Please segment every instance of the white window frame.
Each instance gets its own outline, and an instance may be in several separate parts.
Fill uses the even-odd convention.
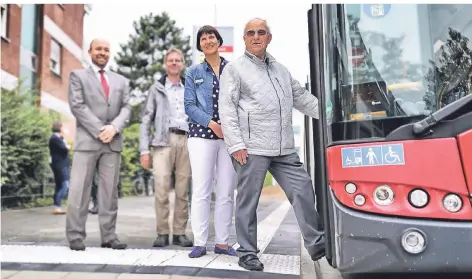
[[[61,70],[62,50],[62,46],[57,40],[51,39],[50,61],[50,70],[54,73],[58,75],[61,75]],[[55,51],[57,51],[60,53],[55,53]]]
[[[1,23],[0,21],[1,27],[1,37],[7,39],[8,35],[8,4],[1,4]]]

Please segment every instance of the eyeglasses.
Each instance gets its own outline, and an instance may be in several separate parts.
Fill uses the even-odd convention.
[[[264,36],[268,34],[268,32],[264,29],[258,29],[256,30],[247,30],[246,32],[246,36],[251,37],[255,36],[255,35],[257,31],[258,36]]]

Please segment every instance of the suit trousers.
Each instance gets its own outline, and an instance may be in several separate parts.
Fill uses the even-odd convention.
[[[238,249],[238,255],[241,257],[250,254],[256,255],[259,252],[257,248],[257,216],[256,212],[264,181],[268,170],[280,184],[293,208],[304,241],[304,245],[310,255],[314,255],[324,248],[325,243],[323,236],[323,232],[318,230],[320,219],[315,207],[315,199],[313,185],[309,176],[303,166],[297,153],[293,153],[288,155],[269,157],[249,154],[246,165],[242,165],[233,158],[233,164],[237,174],[237,190],[235,219],[237,240],[240,245]]]
[[[69,242],[76,239],[83,240],[86,238],[86,223],[91,195],[91,190],[94,173],[98,168],[98,215],[101,238],[102,242],[108,242],[117,238],[115,233],[118,207],[118,191],[117,187],[121,161],[120,152],[111,151],[109,144],[102,144],[101,150],[95,151],[75,151],[73,156],[66,222],[66,236]]]
[[[187,135],[183,135],[170,133],[170,146],[160,147],[154,147],[152,150],[153,170],[153,174],[155,186],[155,200],[156,228],[157,234],[163,235],[170,234],[169,219],[170,210],[169,207],[169,194],[171,186],[171,176],[173,171],[175,176],[174,184],[175,190],[175,198],[173,224],[173,235],[184,235],[186,230],[189,215],[188,196],[191,175],[191,171],[187,145]]]

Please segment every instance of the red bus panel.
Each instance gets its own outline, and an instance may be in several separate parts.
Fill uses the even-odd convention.
[[[367,211],[382,214],[423,218],[455,219],[464,220],[472,220],[472,207],[469,201],[469,190],[466,183],[457,142],[455,138],[442,138],[444,139],[414,140],[395,142],[382,142],[368,143],[330,147],[327,152],[328,166],[328,178],[330,185],[338,200],[346,206],[359,210]],[[379,205],[373,201],[374,190],[381,185],[388,185],[394,190],[395,200],[391,205]],[[428,193],[430,201],[425,208],[415,208],[408,202],[408,195],[414,188],[421,188]],[[448,212],[443,206],[443,197],[449,193],[455,193],[461,197],[463,205],[462,209],[455,213]],[[369,165],[369,161],[374,159],[380,161],[390,156],[385,150],[392,145],[402,146],[402,154],[398,154],[398,148],[394,155],[403,162],[400,164],[377,164]],[[348,194],[345,190],[345,185],[350,182],[356,184],[358,190],[353,194]],[[358,207],[353,201],[356,194],[362,194],[366,201],[364,205]],[[343,149],[359,150],[357,155],[353,152],[351,157],[344,155]],[[370,157],[368,153],[372,150],[380,150],[384,153],[377,153],[377,157]],[[359,159],[358,165],[354,164],[353,155]],[[346,167],[345,160],[355,167]],[[394,162],[391,155],[389,162]],[[472,148],[470,144],[464,148]]]
[[[463,133],[458,136],[457,137],[458,144],[461,155],[462,162],[464,174],[466,179],[470,195],[471,194],[472,194],[472,130]],[[471,196],[471,202],[472,200],[472,195]]]

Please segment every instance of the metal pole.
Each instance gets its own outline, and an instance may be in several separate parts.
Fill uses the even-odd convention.
[[[217,24],[217,4],[214,4],[214,25],[216,28]]]

